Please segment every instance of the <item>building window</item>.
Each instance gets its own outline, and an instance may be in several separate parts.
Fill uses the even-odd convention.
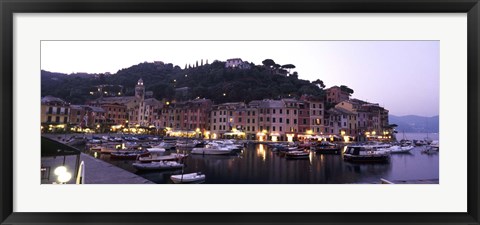
[[[287,116],[289,114],[289,110],[287,108],[286,112]]]
[[[268,122],[270,122],[270,117],[267,117],[266,120]]]
[[[297,119],[294,119],[294,124],[297,124]]]
[[[48,116],[47,118],[47,122],[53,122],[51,120],[51,116]]]
[[[280,115],[281,114],[283,113],[281,108],[279,111]]]
[[[279,123],[282,123],[283,121],[282,122],[283,118],[279,118]]]
[[[272,109],[272,114],[275,114],[276,112],[276,110],[274,109]]]
[[[275,123],[276,122],[276,118],[272,118],[272,122]]]
[[[55,121],[57,123],[61,122],[60,121],[60,117],[56,116]]]
[[[279,129],[280,132],[282,132],[282,126],[280,126]]]
[[[288,123],[289,125],[290,121],[287,117],[286,122],[287,125]]]
[[[238,122],[241,123],[242,122],[242,118],[238,118]]]
[[[272,131],[276,131],[275,126],[272,126]]]
[[[303,124],[307,124],[307,123],[306,119],[303,119]]]
[[[255,119],[252,119],[252,123],[255,123]]]

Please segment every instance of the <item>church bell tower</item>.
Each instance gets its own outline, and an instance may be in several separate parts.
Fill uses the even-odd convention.
[[[142,79],[140,78],[137,83],[136,87],[135,88],[135,97],[140,98],[138,99],[144,100],[145,94],[145,89],[144,84]]]

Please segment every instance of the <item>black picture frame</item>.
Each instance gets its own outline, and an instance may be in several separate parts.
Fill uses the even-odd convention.
[[[1,145],[0,156],[1,163],[0,170],[0,199],[1,205],[0,218],[1,224],[199,224],[356,224],[479,224],[479,149],[478,140],[479,86],[479,22],[480,6],[478,0],[338,0],[265,0],[247,1],[233,0],[229,1],[213,0],[92,0],[88,1],[70,0],[0,0],[1,16],[1,39],[0,43],[2,51],[0,63],[1,73],[0,80],[1,86],[0,97],[1,101],[0,140]],[[14,13],[84,13],[92,13],[156,13],[160,12],[177,13],[286,13],[454,13],[458,12],[467,13],[468,33],[468,133],[468,163],[468,213],[462,213],[54,213],[23,213],[13,212],[13,147],[13,117],[13,17]]]

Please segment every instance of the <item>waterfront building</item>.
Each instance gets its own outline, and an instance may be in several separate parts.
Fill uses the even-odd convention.
[[[198,137],[207,135],[209,125],[208,121],[210,117],[209,115],[212,105],[212,101],[208,99],[197,99],[188,101],[171,103],[166,101],[158,111],[157,121],[155,123],[157,127],[167,129],[167,135],[174,136],[194,136]]]
[[[101,97],[95,100],[88,102],[89,105],[101,107],[105,109],[107,115],[110,115],[109,119],[113,119],[113,124],[120,125],[124,125],[131,128],[140,127],[147,127],[154,126],[154,122],[157,117],[156,113],[162,105],[160,101],[150,97],[154,93],[150,92],[146,92],[143,80],[140,77],[135,88],[135,95],[131,96]]]
[[[94,130],[98,132],[103,132],[109,130],[109,126],[113,125],[113,121],[109,121],[106,116],[106,110],[100,107],[88,105],[71,105],[70,116],[71,120],[69,125],[73,131],[83,131],[88,128],[88,130]]]
[[[50,96],[46,96],[41,99],[41,132],[58,132],[65,131],[70,120],[69,116],[70,112],[70,104],[62,99],[56,97]]]
[[[310,128],[311,132],[315,135],[322,135],[327,132],[325,121],[325,106],[324,101],[323,99],[319,97],[307,96],[302,96],[302,100],[308,103],[309,109],[309,114],[311,123],[310,124]]]
[[[274,100],[266,99],[264,100],[259,100],[253,101],[249,104],[249,108],[256,109],[250,113],[252,117],[251,119],[252,123],[257,122],[258,132],[256,132],[256,139],[263,141],[267,140],[274,141],[287,141],[287,133],[292,138],[298,131],[298,101],[294,99],[290,99]]]
[[[250,118],[246,115],[250,113],[246,110],[246,105],[242,102],[233,102],[231,103],[225,103],[213,106],[210,112],[210,125],[209,127],[212,137],[217,137],[234,136],[237,138],[240,136],[245,136],[245,131],[250,131],[251,127]]]
[[[91,102],[91,105],[94,106],[101,107],[105,112],[105,114],[106,120],[115,125],[126,125],[126,121],[128,120],[127,106],[126,105],[115,102],[109,102],[99,103]]]
[[[349,99],[350,95],[347,91],[338,86],[333,86],[325,90],[326,92],[326,99],[328,103],[336,104]]]
[[[306,101],[298,101],[298,129],[299,133],[300,133],[306,134],[314,132],[310,129],[310,103]]]
[[[346,110],[339,108],[331,108],[330,110],[329,108],[327,115],[329,116],[328,120],[330,124],[329,125],[328,130],[329,128],[329,137],[334,137],[332,138],[344,140],[344,136],[348,135],[347,134],[347,130],[349,127],[350,121],[349,121],[351,113]]]
[[[358,140],[363,140],[367,138],[377,138],[380,136],[382,138],[390,136],[392,129],[389,125],[388,118],[388,110],[387,110],[375,103],[371,103],[364,101],[356,99],[351,99],[340,102],[334,107],[338,109],[343,109],[356,114],[356,122],[357,126],[356,135]]]

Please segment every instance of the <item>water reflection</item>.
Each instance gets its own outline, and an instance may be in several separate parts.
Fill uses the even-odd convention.
[[[344,162],[342,155],[327,155],[311,152],[307,160],[288,160],[265,145],[259,144],[257,145],[250,145],[243,150],[234,155],[190,155],[184,162],[184,173],[202,172],[207,175],[205,183],[216,184],[326,184],[363,183],[378,183],[381,178],[393,180],[438,179],[439,175],[439,154],[423,154],[420,148],[416,148],[407,154],[392,154],[390,162],[383,164],[363,164]],[[170,176],[176,174],[181,174],[183,170],[169,171],[138,172],[131,166],[132,160],[110,160],[109,155],[97,153],[98,158],[140,175],[156,183],[171,183]],[[185,153],[190,153],[190,149],[181,149],[170,152]],[[164,154],[170,154],[169,150]]]

